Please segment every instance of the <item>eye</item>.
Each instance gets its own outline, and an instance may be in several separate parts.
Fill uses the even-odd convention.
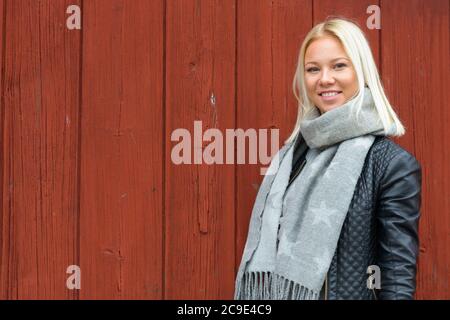
[[[306,71],[310,73],[317,71],[318,71],[318,68],[316,67],[309,67],[311,68],[307,68]]]
[[[338,63],[334,66],[337,68],[342,68],[348,66],[344,63]]]

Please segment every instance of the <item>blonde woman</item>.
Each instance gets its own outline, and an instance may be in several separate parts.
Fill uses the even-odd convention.
[[[418,252],[418,226],[421,198],[421,167],[416,158],[387,137],[404,135],[405,130],[385,95],[369,45],[361,29],[354,23],[345,19],[333,18],[317,25],[308,33],[301,47],[293,85],[295,95],[299,102],[297,121],[293,132],[272,162],[269,171],[275,174],[265,176],[253,208],[247,240],[235,284],[235,299],[413,299],[415,291],[416,263]]]

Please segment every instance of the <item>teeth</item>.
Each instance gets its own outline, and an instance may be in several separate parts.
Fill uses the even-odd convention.
[[[322,96],[327,96],[325,97],[329,96],[333,96],[338,94],[338,92],[328,92],[326,93],[322,93]]]

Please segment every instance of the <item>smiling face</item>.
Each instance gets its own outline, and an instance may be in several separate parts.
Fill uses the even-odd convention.
[[[342,105],[355,95],[358,90],[357,76],[353,66],[341,43],[337,38],[328,35],[312,41],[309,45],[305,53],[305,84],[309,98],[320,111],[324,113]]]

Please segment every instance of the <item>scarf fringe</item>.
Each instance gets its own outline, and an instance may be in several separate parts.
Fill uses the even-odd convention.
[[[261,271],[257,272],[250,272],[246,271],[236,284],[236,291],[234,297],[235,300],[318,300],[320,294],[302,285],[277,274],[273,274],[272,272],[265,272]]]

